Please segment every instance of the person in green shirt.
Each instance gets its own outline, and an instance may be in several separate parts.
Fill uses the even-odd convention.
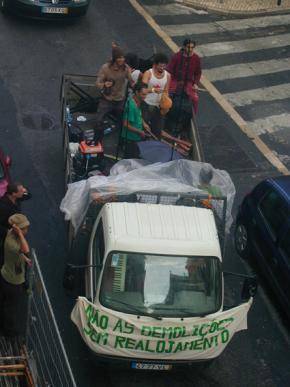
[[[26,264],[31,265],[31,261],[28,256],[29,254],[29,246],[25,237],[27,234],[30,223],[26,216],[18,213],[9,217],[8,222],[12,228],[8,231],[4,244],[4,263],[1,269],[0,284],[0,319],[4,333],[7,336],[17,335],[16,321],[19,316],[19,307],[23,301],[25,289],[25,278]]]
[[[213,197],[221,197],[222,193],[221,189],[217,186],[211,184],[211,183],[213,176],[213,171],[212,167],[208,165],[204,165],[201,169],[199,175],[199,184],[198,188],[206,192]]]
[[[123,142],[125,146],[125,153],[124,158],[138,158],[139,152],[137,147],[136,142],[144,140],[146,136],[144,129],[150,133],[149,125],[145,123],[142,116],[141,105],[145,99],[148,93],[148,89],[147,85],[141,82],[142,83],[137,83],[134,89],[134,95],[128,97],[125,106],[123,117],[123,125],[121,135]]]

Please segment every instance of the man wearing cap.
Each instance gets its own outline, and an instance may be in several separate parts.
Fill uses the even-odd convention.
[[[31,261],[28,257],[29,251],[29,246],[25,237],[28,231],[30,223],[25,215],[17,213],[8,218],[8,222],[12,228],[8,231],[4,245],[4,263],[1,269],[0,288],[0,310],[2,326],[5,335],[16,335],[16,319],[18,315],[18,310],[21,303],[23,301],[25,288],[24,289],[26,264],[31,265]]]
[[[7,232],[10,227],[8,221],[9,217],[16,213],[21,213],[21,202],[31,198],[31,194],[28,191],[23,185],[22,183],[12,183],[7,186],[7,190],[4,196],[0,200],[0,269],[3,262],[3,252],[4,242]]]
[[[106,114],[113,112],[120,124],[121,122],[126,95],[128,80],[132,86],[133,84],[130,68],[125,62],[125,58],[122,49],[118,46],[114,45],[112,49],[112,60],[104,64],[99,71],[97,77],[96,85],[101,91],[102,95],[98,107],[96,120],[97,122],[96,128],[98,133],[96,134],[97,140],[102,139],[104,127],[103,126],[103,120]]]

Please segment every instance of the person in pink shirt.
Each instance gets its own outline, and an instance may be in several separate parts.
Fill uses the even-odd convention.
[[[171,79],[169,89],[169,93],[182,93],[183,91],[189,96],[192,101],[195,113],[197,112],[198,103],[198,99],[197,86],[200,80],[202,72],[201,67],[201,63],[200,58],[194,51],[196,44],[195,42],[189,39],[185,39],[182,47],[178,53],[174,54],[169,63],[167,67],[167,71],[171,74]]]

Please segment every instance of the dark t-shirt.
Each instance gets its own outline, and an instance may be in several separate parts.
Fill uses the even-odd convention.
[[[6,194],[0,199],[0,240],[1,240],[5,239],[6,233],[10,226],[8,222],[9,217],[15,214],[20,212],[20,208],[17,202],[15,204],[10,200]]]
[[[7,232],[10,227],[9,223],[8,222],[9,217],[17,213],[21,213],[21,203],[22,201],[30,199],[31,197],[30,193],[26,193],[22,198],[17,200],[15,204],[9,199],[7,194],[4,195],[0,200],[0,242],[4,240],[6,236]]]

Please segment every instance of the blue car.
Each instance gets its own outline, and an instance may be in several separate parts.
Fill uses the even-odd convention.
[[[245,197],[239,209],[236,221],[235,236],[235,244],[237,252],[242,258],[254,260],[269,284],[274,291],[289,317],[290,317],[290,176],[282,176],[280,177],[267,179],[257,185],[250,194]]]
[[[3,12],[9,11],[20,15],[35,18],[66,18],[83,16],[86,14],[90,1],[91,0],[0,0],[0,10]]]

